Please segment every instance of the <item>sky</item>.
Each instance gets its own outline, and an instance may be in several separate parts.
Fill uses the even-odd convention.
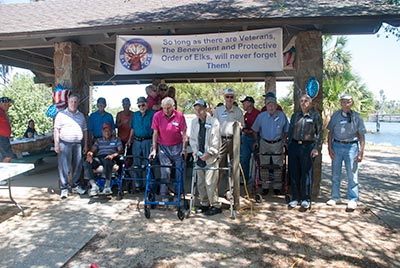
[[[365,84],[368,90],[372,91],[377,99],[379,98],[379,91],[383,89],[387,100],[395,100],[400,101],[400,40],[397,40],[395,36],[390,35],[386,39],[386,34],[382,29],[375,35],[357,35],[347,36],[348,40],[346,48],[352,55],[352,59],[351,64],[354,72],[361,77],[361,82]],[[132,104],[136,103],[137,98],[145,95],[144,87],[147,85],[130,85],[126,86],[108,86],[98,87],[93,94],[94,98],[105,97],[109,107],[117,107],[121,106],[121,102],[124,97],[130,97]],[[287,95],[287,89],[290,83],[277,83],[277,98]],[[0,0],[0,3],[12,3],[29,2],[28,0]]]

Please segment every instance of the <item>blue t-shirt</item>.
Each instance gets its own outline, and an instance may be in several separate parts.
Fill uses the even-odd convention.
[[[94,137],[98,138],[102,137],[102,127],[104,123],[108,123],[111,124],[113,130],[115,130],[115,126],[113,117],[110,113],[106,112],[103,113],[105,114],[101,114],[97,111],[91,114],[89,118],[88,123],[87,130],[92,132]]]
[[[153,131],[153,129],[151,128],[153,117],[155,113],[155,110],[151,110],[147,109],[143,117],[140,111],[134,112],[131,121],[131,126],[134,130],[134,135],[135,137],[144,138],[148,138],[152,137]]]

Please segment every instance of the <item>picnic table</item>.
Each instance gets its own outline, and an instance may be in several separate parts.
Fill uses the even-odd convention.
[[[17,163],[33,163],[36,165],[44,158],[58,155],[54,152],[53,141],[53,133],[46,133],[48,134],[38,135],[32,138],[24,138],[12,140],[10,143],[13,151],[17,158],[12,160],[12,162]]]
[[[8,183],[7,187],[9,192],[9,197],[10,199],[17,207],[22,213],[23,216],[25,216],[23,209],[17,202],[13,199],[11,189],[11,182],[12,182],[11,178],[18,175],[30,170],[34,169],[34,164],[30,163],[0,163],[0,181],[7,181]]]

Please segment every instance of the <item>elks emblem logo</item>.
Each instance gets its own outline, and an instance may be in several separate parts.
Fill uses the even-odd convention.
[[[152,49],[149,43],[144,40],[140,38],[134,38],[124,43],[120,50],[119,55],[120,60],[122,65],[129,70],[134,71],[139,71],[145,68],[150,64],[153,54]]]

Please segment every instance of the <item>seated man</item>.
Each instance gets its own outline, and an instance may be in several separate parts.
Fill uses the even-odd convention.
[[[121,140],[117,137],[112,137],[112,127],[110,123],[105,123],[102,127],[102,133],[103,137],[96,140],[91,149],[87,154],[86,160],[84,163],[84,176],[85,180],[89,180],[91,184],[91,189],[89,193],[90,196],[96,196],[99,192],[99,188],[96,184],[94,178],[94,172],[93,170],[97,169],[100,165],[103,166],[103,170],[102,174],[106,181],[102,194],[111,194],[110,181],[112,174],[112,169],[114,165],[118,155],[123,152],[123,148]]]

